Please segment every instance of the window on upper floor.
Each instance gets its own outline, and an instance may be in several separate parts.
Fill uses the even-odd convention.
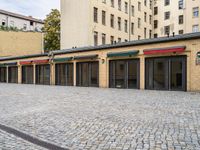
[[[131,7],[131,13],[134,18],[134,13],[135,9],[133,5]]]
[[[144,39],[148,38],[147,37],[147,30],[148,29],[144,28]]]
[[[102,11],[102,24],[105,25],[106,25],[106,12],[104,11]]]
[[[128,31],[128,20],[125,20],[125,25],[124,29],[127,34]]]
[[[121,4],[121,0],[118,0],[118,10],[122,11],[121,10],[121,6],[122,8]]]
[[[125,13],[128,13],[128,4],[129,3],[125,2]]]
[[[138,28],[142,27],[141,26],[141,18],[138,18]]]
[[[98,21],[98,8],[94,7],[94,11],[93,15],[94,19],[93,17],[94,21],[95,22],[97,23]]]
[[[152,0],[150,0],[149,5],[150,9],[152,9]]]
[[[183,24],[184,22],[184,16],[183,15],[179,15],[179,24]]]
[[[170,0],[164,0],[165,6],[170,5]]]
[[[110,36],[110,43],[113,44],[114,44],[114,36]]]
[[[111,2],[111,7],[114,7],[114,0],[109,1]]]
[[[114,15],[112,13],[110,16],[110,25],[113,29],[114,27]]]
[[[131,34],[134,35],[134,23],[131,23]]]
[[[106,43],[106,34],[102,33],[102,45],[105,45]]]
[[[144,5],[147,6],[147,0],[144,0]]]
[[[33,26],[34,23],[32,22],[34,21],[30,21],[30,26]]]
[[[140,34],[139,36],[138,34],[138,40],[142,39],[141,38]]]
[[[149,24],[152,24],[152,15],[149,15]]]
[[[154,38],[157,38],[158,36],[158,34],[156,32],[154,35]]]
[[[101,2],[106,4],[106,0],[101,0],[103,1]]]
[[[198,17],[199,15],[199,7],[194,7],[193,10],[193,17]]]
[[[121,17],[118,17],[118,30],[121,30]]]
[[[154,20],[154,29],[157,29],[158,27],[158,20]]]
[[[165,21],[166,20],[170,19],[170,12],[168,11],[169,12],[165,12],[164,17]]]
[[[138,2],[138,11],[141,11],[141,2]]]
[[[98,44],[98,32],[95,31],[94,34],[94,46],[97,46]]]
[[[149,30],[149,37],[151,40],[152,36],[152,30]]]
[[[165,35],[169,35],[170,33],[170,26],[165,26],[164,29],[164,33]]]
[[[179,9],[183,9],[184,5],[184,4],[183,0],[179,0],[178,5],[179,5]]]
[[[147,22],[147,14],[148,13],[144,12],[144,22]]]
[[[118,43],[120,43],[121,42],[121,38],[118,38]]]
[[[193,25],[192,30],[192,32],[199,32],[199,25]]]
[[[179,30],[179,34],[183,34],[184,32],[184,30]]]
[[[154,15],[157,15],[158,13],[158,7],[154,7]]]
[[[2,22],[2,26],[5,26],[6,24],[6,20],[3,19]]]

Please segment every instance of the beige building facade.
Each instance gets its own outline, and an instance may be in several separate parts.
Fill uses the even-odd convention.
[[[199,30],[199,25],[200,21],[199,14],[200,1],[196,0],[191,1],[181,0],[91,0],[87,1],[69,0],[61,0],[61,49],[66,49],[76,47],[90,46],[99,45],[112,44],[120,42],[124,42],[144,39],[161,37],[174,34],[176,35],[185,33],[198,32]]]
[[[0,82],[14,83],[33,84],[58,85],[90,87],[113,88],[139,89],[181,91],[200,91],[200,85],[198,81],[200,80],[200,33],[194,33],[192,34],[186,34],[173,37],[167,37],[152,39],[147,39],[142,41],[135,41],[124,43],[118,43],[114,45],[110,45],[78,48],[58,51],[54,51],[49,54],[41,54],[0,59]]]
[[[0,31],[0,57],[7,57],[16,56],[27,55],[36,54],[40,54],[44,53],[43,46],[43,33],[37,32],[23,32],[5,31]]]

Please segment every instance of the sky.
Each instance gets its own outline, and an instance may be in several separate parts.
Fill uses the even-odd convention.
[[[28,16],[32,16],[39,19],[45,19],[46,15],[52,10],[50,9],[56,9],[54,8],[60,9],[60,0],[0,0],[0,9],[7,10],[5,11],[10,11],[16,13],[17,13]]]

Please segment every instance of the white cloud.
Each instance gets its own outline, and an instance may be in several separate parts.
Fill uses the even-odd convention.
[[[44,19],[46,15],[50,12],[51,9],[56,9],[54,8],[60,9],[60,0],[0,0],[0,9],[1,9],[13,12],[18,13],[29,16],[32,16],[40,19]]]

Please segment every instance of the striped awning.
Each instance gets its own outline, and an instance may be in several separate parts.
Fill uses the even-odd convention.
[[[54,57],[53,62],[64,62],[69,61],[73,59],[73,57],[67,57],[63,58],[55,58]]]
[[[98,55],[94,54],[96,55],[90,55],[80,56],[76,56],[75,55],[74,60],[85,59],[94,59],[98,58]]]
[[[43,59],[41,60],[34,60],[31,62],[38,64],[44,64],[49,62],[49,59]]]
[[[161,48],[149,49],[143,50],[144,54],[147,55],[159,54],[172,53],[176,53],[174,52],[180,53],[185,51],[186,47],[187,46],[173,46],[175,47],[171,47]]]
[[[140,50],[133,50],[133,51],[119,52],[115,52],[109,53],[108,52],[107,57],[123,57],[130,56],[128,57],[138,55],[139,51]]]
[[[22,61],[21,60],[20,65],[31,65],[33,61]]]

